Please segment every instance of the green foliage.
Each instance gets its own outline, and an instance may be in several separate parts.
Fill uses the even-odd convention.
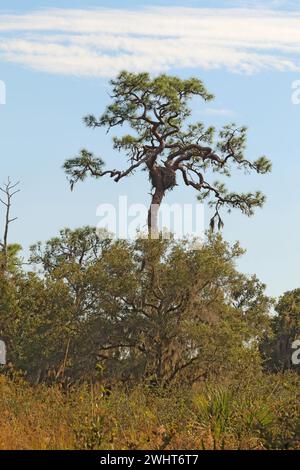
[[[229,423],[231,415],[231,409],[230,404],[231,398],[228,391],[220,389],[214,389],[212,390],[200,395],[200,394],[196,396],[195,401],[196,409],[198,414],[197,418],[203,427],[210,428],[214,437],[214,448],[216,448],[221,437],[223,435],[228,431]]]
[[[130,386],[141,382],[164,386],[178,382],[190,384],[225,370],[239,353],[243,355],[250,340],[252,348],[256,348],[257,342],[267,329],[270,303],[264,292],[264,287],[257,279],[245,277],[236,271],[234,262],[243,252],[237,243],[232,248],[219,236],[209,235],[205,244],[196,251],[192,241],[158,240],[138,239],[131,243],[99,238],[94,228],[86,227],[74,230],[63,229],[59,236],[43,244],[39,243],[31,248],[31,262],[39,271],[16,274],[10,281],[14,300],[9,304],[4,327],[9,333],[10,359],[35,383],[42,381],[63,381],[72,382],[85,379],[102,380],[106,383],[125,383]]]
[[[71,176],[71,189],[73,189],[74,183],[78,181],[82,181],[86,178],[88,170],[92,175],[100,174],[104,163],[100,158],[95,159],[92,153],[87,151],[86,149],[82,149],[79,156],[75,158],[70,159],[65,162],[64,167],[66,174]]]
[[[181,175],[184,184],[196,190],[200,200],[208,199],[210,206],[215,208],[211,223],[213,229],[217,220],[219,230],[223,225],[219,210],[224,207],[230,210],[236,207],[248,216],[252,215],[255,208],[263,205],[265,198],[259,191],[240,193],[229,191],[221,180],[211,184],[207,178],[213,173],[229,177],[234,167],[248,172],[253,171],[259,174],[271,172],[271,163],[264,155],[252,162],[245,156],[247,127],[239,127],[234,123],[226,125],[218,132],[213,126],[206,127],[202,122],[190,123],[191,112],[190,103],[192,98],[199,97],[205,101],[212,100],[213,96],[206,89],[202,81],[196,78],[184,80],[177,77],[163,74],[152,79],[148,73],[130,73],[123,70],[116,79],[111,80],[111,102],[100,118],[90,115],[84,118],[85,125],[92,128],[104,127],[108,129],[124,125],[133,133],[113,138],[113,145],[116,150],[124,154],[130,165],[125,169],[103,170],[103,159],[97,157],[84,148],[78,156],[65,162],[64,167],[72,188],[76,182],[81,181],[89,175],[97,179],[109,174],[117,183],[121,178],[131,175],[138,169],[146,170],[157,197],[153,199],[152,204],[159,204],[167,191],[173,189],[177,183],[177,175]]]
[[[294,289],[296,290],[286,292],[280,297],[276,307],[276,314],[272,321],[270,335],[266,336],[262,349],[264,353],[267,368],[271,370],[284,370],[291,369],[299,372],[299,364],[293,364],[292,357],[294,350],[292,346],[294,341],[300,339],[300,289]]]

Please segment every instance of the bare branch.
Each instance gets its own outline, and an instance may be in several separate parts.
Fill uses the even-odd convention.
[[[10,214],[12,202],[13,197],[21,190],[19,189],[14,189],[19,186],[19,181],[13,184],[8,176],[7,182],[3,184],[0,190],[5,196],[6,200],[0,199],[0,202],[6,207],[4,221],[3,241],[1,241],[0,245],[2,249],[1,264],[1,270],[2,272],[6,271],[7,267],[8,258],[8,239],[9,225],[17,219],[18,217],[10,218]]]

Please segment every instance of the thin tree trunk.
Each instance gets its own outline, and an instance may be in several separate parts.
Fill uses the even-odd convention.
[[[3,240],[3,244],[2,253],[3,257],[2,258],[2,262],[1,271],[3,271],[3,272],[7,270],[8,256],[7,250],[8,248],[8,233],[9,223],[10,223],[9,219],[11,204],[10,196],[8,194],[7,198],[6,213],[5,218],[5,222]]]
[[[157,238],[158,236],[158,212],[163,198],[165,194],[165,190],[161,187],[160,186],[155,188],[155,191],[152,197],[152,199],[150,207],[148,213],[148,234],[149,234],[151,238]]]
[[[6,207],[5,216],[5,222],[3,236],[3,242],[0,242],[1,256],[0,269],[1,273],[5,273],[7,271],[8,259],[8,237],[9,227],[10,223],[11,223],[17,219],[17,217],[10,219],[10,213],[12,202],[13,196],[19,192],[19,189],[14,189],[18,186],[19,182],[12,184],[9,177],[7,183],[5,183],[3,187],[0,187],[0,192],[4,194],[5,198],[4,200],[0,198],[0,202]]]

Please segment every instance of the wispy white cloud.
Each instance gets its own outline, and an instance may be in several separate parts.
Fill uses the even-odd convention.
[[[231,116],[235,114],[235,111],[231,109],[223,108],[206,108],[200,113],[204,114],[218,116]]]
[[[140,10],[125,10],[105,9],[89,10],[60,9],[45,11],[37,11],[21,15],[0,15],[0,60],[17,63],[38,70],[53,73],[92,76],[113,76],[121,69],[125,68],[134,71],[148,70],[153,72],[166,71],[176,68],[199,68],[210,69],[224,67],[234,72],[252,73],[267,69],[283,71],[300,71],[300,13],[295,11],[233,9],[197,8],[170,8],[151,8]]]

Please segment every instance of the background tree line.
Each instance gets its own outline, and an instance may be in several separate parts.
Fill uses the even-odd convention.
[[[0,288],[1,310],[0,336],[6,341],[9,362],[23,371],[32,383],[60,381],[73,382],[87,380],[132,384],[144,382],[166,386],[175,382],[193,383],[230,370],[240,361],[256,360],[258,368],[262,366],[275,371],[291,368],[296,371],[300,368],[291,362],[293,341],[299,337],[299,317],[300,299],[298,290],[284,295],[276,305],[277,315],[272,314],[272,300],[265,295],[265,286],[254,276],[250,277],[236,271],[235,262],[243,252],[239,245],[229,246],[219,234],[209,234],[201,249],[194,250],[193,242],[187,241],[138,239],[132,243],[98,236],[94,228],[86,227],[76,230],[63,229],[58,237],[31,247],[30,264],[24,270],[14,251],[10,253],[9,268],[1,278]]]

